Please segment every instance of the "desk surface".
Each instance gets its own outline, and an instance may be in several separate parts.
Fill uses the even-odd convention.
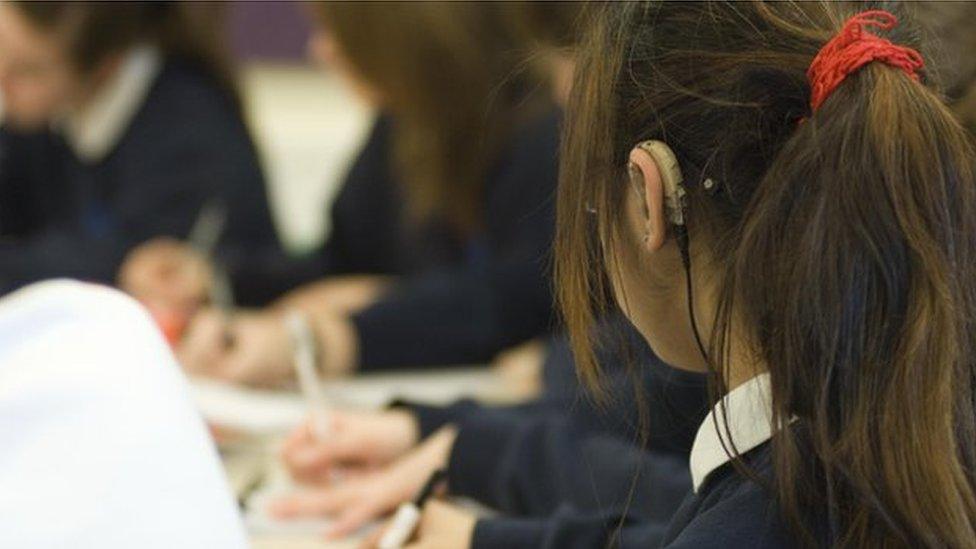
[[[455,368],[446,370],[363,376],[353,379],[328,383],[327,390],[341,406],[364,408],[379,408],[393,398],[400,397],[431,404],[447,403],[463,396],[491,402],[508,402],[504,380],[497,372],[488,368]],[[225,467],[232,488],[239,496],[252,490],[263,479],[267,479],[267,485],[274,487],[281,480],[281,466],[276,461],[274,449],[283,432],[277,436],[264,435],[222,450]],[[252,546],[256,549],[351,549],[357,547],[359,540],[345,540],[338,542],[328,542],[315,536],[297,536],[292,534],[272,535],[262,533],[251,537]],[[286,392],[275,393],[284,405],[291,399],[301,399],[297,394]]]
[[[330,542],[319,539],[289,538],[285,537],[263,536],[251,538],[252,549],[356,549],[360,540],[347,540]]]

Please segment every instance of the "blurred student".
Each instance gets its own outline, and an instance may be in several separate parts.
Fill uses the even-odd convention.
[[[187,384],[171,352],[147,313],[130,298],[109,288],[66,281],[52,281],[29,286],[0,300],[0,484],[0,546],[32,549],[74,547],[109,549],[147,548],[242,549],[248,546],[246,535],[212,441],[188,394]]]
[[[553,303],[546,274],[553,231],[558,116],[524,71],[499,7],[490,3],[325,3],[312,6],[318,27],[311,44],[312,53],[342,76],[359,95],[382,111],[332,207],[333,226],[325,246],[313,257],[299,263],[277,255],[255,254],[228,270],[238,286],[266,300],[282,296],[272,309],[242,313],[229,319],[218,313],[204,313],[194,322],[180,356],[189,369],[244,383],[276,383],[292,374],[292,346],[280,313],[288,308],[302,310],[318,335],[321,369],[332,375],[358,370],[487,362],[501,350],[549,331]],[[200,300],[206,288],[187,286],[184,294]],[[201,261],[188,249],[182,265]],[[229,329],[234,344],[227,347],[224,335]]]
[[[544,524],[508,519],[480,519],[446,504],[428,504],[412,547],[621,547],[971,546],[976,536],[976,490],[970,473],[976,465],[976,415],[973,401],[976,301],[976,157],[969,137],[931,85],[912,40],[918,36],[905,16],[839,3],[607,3],[599,11],[581,50],[564,148],[556,259],[557,288],[584,379],[600,379],[589,329],[597,314],[613,305],[599,298],[611,294],[659,357],[679,369],[711,372],[719,400],[698,431],[690,459],[693,490],[669,527],[633,516],[554,517]],[[569,481],[544,459],[526,474],[540,490]]]
[[[273,246],[276,240],[267,202],[263,178],[218,41],[219,6],[180,2],[7,2],[0,3],[0,88],[4,107],[0,146],[0,292],[40,279],[64,276],[105,283],[114,282],[123,258],[135,245],[155,237],[186,238],[206,208],[222,208],[227,214],[220,245],[229,248],[251,245]],[[166,272],[165,277],[197,277],[196,273]]]

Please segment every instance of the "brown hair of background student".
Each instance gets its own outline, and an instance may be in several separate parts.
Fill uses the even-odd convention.
[[[529,87],[520,66],[522,58],[500,6],[479,2],[365,3],[330,2],[314,4],[314,11],[326,32],[332,33],[356,75],[382,94],[380,102],[394,116],[394,165],[405,187],[409,213],[415,218],[439,216],[463,231],[476,230],[481,211],[480,203],[486,176],[513,127],[533,109],[526,106],[526,93]]]
[[[801,540],[815,544],[803,511],[831,512],[837,519],[836,545],[852,547],[964,547],[976,540],[976,411],[974,405],[976,346],[976,186],[972,144],[937,92],[880,63],[869,64],[846,79],[816,113],[812,113],[806,72],[815,55],[853,13],[871,7],[838,3],[610,2],[597,13],[581,50],[562,157],[556,263],[558,296],[583,375],[592,382],[600,379],[587,329],[600,311],[611,308],[611,275],[624,268],[637,244],[622,225],[624,199],[631,192],[627,170],[628,153],[639,141],[657,139],[667,142],[678,156],[688,194],[687,215],[695,284],[709,277],[719,281],[713,314],[698,315],[717,394],[723,394],[732,334],[740,335],[771,376],[774,426],[796,417],[799,423],[773,438],[774,488],[780,510]],[[895,43],[918,48],[912,26],[899,14],[901,25],[885,34]],[[716,182],[710,191],[703,187],[707,177]],[[685,313],[673,322],[689,322]]]

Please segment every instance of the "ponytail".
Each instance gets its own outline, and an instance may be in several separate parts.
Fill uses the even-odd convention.
[[[801,125],[774,160],[748,209],[729,278],[737,313],[745,324],[759,327],[754,338],[770,371],[778,422],[799,415],[810,428],[808,442],[819,461],[821,480],[797,471],[801,448],[785,437],[775,439],[780,497],[786,510],[795,510],[830,498],[830,510],[842,526],[836,544],[843,546],[964,546],[976,539],[976,499],[971,475],[976,463],[973,369],[976,358],[976,182],[973,178],[973,152],[961,127],[935,94],[898,71],[876,63],[848,78],[813,116]]]

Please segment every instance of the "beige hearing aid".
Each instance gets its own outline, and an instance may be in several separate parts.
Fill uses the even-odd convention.
[[[686,192],[683,186],[683,177],[677,160],[671,148],[663,142],[658,140],[648,140],[637,144],[636,147],[646,152],[655,160],[661,175],[665,193],[665,203],[669,222],[674,225],[681,226],[685,225],[684,214]]]

